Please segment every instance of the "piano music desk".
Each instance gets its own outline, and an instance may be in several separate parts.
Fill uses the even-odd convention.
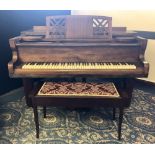
[[[115,109],[118,108],[119,110],[118,132],[118,138],[120,141],[121,137],[121,128],[123,117],[123,112],[124,108],[129,106],[130,105],[131,97],[128,92],[129,90],[122,90],[118,87],[112,83],[98,83],[76,82],[59,82],[61,83],[53,82],[45,82],[43,85],[41,84],[36,85],[36,87],[30,94],[30,96],[32,100],[33,109],[34,113],[34,119],[36,127],[36,137],[39,138],[39,124],[37,107],[42,105],[44,114],[44,118],[46,118],[46,107],[48,106],[59,107],[80,108],[87,108],[91,107],[91,108],[95,107],[99,108],[102,107],[109,108],[113,108],[113,119],[115,119]],[[110,92],[110,96],[108,95]]]

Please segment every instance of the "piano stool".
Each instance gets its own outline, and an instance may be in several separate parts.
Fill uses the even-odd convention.
[[[123,117],[123,112],[124,108],[129,106],[130,102],[129,104],[127,94],[124,90],[123,93],[118,89],[117,89],[113,82],[107,83],[98,83],[78,82],[46,82],[42,84],[37,84],[35,88],[31,91],[30,96],[32,100],[33,109],[34,113],[34,118],[36,129],[36,138],[39,138],[39,126],[38,113],[38,109],[37,111],[38,106],[42,106],[43,108],[44,118],[46,118],[46,107],[49,106],[58,107],[79,108],[94,108],[92,107],[98,108],[102,107],[109,108],[113,108],[113,121],[115,118],[115,112],[117,107],[119,109],[118,130],[118,138],[120,141],[121,137],[121,129]]]

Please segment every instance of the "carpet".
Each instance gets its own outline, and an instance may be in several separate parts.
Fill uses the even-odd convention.
[[[31,108],[26,105],[22,87],[21,88],[4,95],[0,97],[0,144],[23,144],[27,143],[36,144],[42,143],[49,144],[68,144],[72,143],[77,144],[109,144],[132,143],[155,143],[155,94],[144,89],[134,88],[132,102],[130,108],[125,109],[125,112],[122,127],[122,140],[120,141],[117,140],[117,121],[112,120],[112,109],[83,109],[71,110],[64,108],[47,108],[47,118],[43,118],[43,113],[41,108],[39,109],[40,131],[40,138],[36,140],[35,133],[35,127],[33,118],[33,112]],[[118,119],[118,115],[116,115],[116,119]]]

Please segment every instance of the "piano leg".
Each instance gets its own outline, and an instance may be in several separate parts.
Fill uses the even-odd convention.
[[[123,107],[120,107],[119,110],[119,116],[118,129],[118,140],[121,140],[121,129],[123,117],[123,109],[124,111]]]
[[[132,96],[133,89],[134,83],[134,79],[130,78],[126,78],[128,79],[124,79],[124,87],[127,91],[130,96],[131,98]]]
[[[27,106],[32,107],[32,102],[30,97],[29,96],[30,93],[33,88],[33,80],[28,78],[23,78],[23,84],[24,88],[25,98]]]
[[[126,78],[121,80],[121,84],[122,90],[123,88],[126,92],[128,96],[128,98],[126,102],[130,102],[128,103],[130,104],[132,98],[132,94],[134,86],[134,79],[132,78]]]
[[[34,118],[36,129],[36,138],[39,138],[39,126],[38,113],[37,106],[33,100],[33,108],[34,114]]]

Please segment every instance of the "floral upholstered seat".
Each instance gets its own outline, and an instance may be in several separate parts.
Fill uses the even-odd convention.
[[[47,96],[51,95],[52,96],[79,96],[83,97],[85,96],[96,97],[94,96],[101,97],[119,97],[119,94],[115,86],[112,82],[96,83],[90,82],[92,83],[78,82],[45,82],[42,86],[37,95],[42,95]]]

